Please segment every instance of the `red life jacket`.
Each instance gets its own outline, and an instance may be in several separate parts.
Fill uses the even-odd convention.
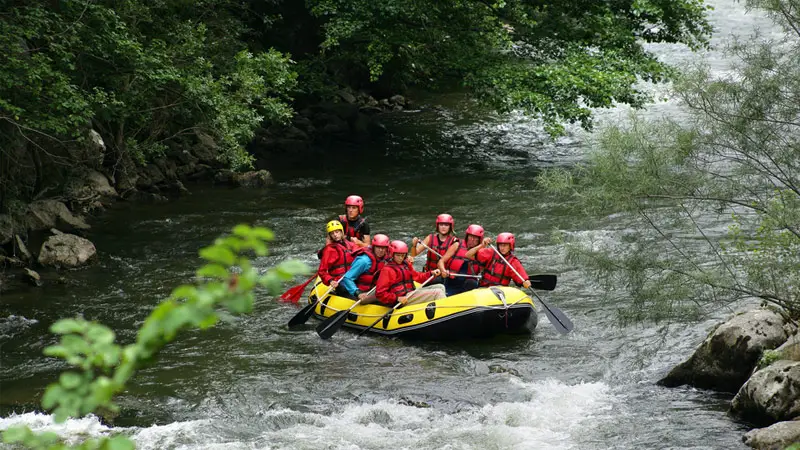
[[[459,241],[459,248],[456,253],[448,262],[448,271],[456,273],[462,273],[473,275],[479,275],[481,269],[480,265],[477,261],[466,258],[466,254],[469,250],[466,246],[466,240]],[[462,269],[465,264],[467,265],[466,271],[462,272]]]
[[[490,260],[484,266],[482,278],[480,282],[480,287],[483,287],[497,285],[508,286],[512,280],[514,275],[508,264],[506,264],[495,252]],[[505,257],[509,264],[512,264],[517,259],[515,255],[509,253],[509,255]]]
[[[444,255],[451,245],[456,241],[456,237],[451,234],[446,237],[444,241],[440,241],[438,233],[432,233],[429,240],[430,244],[429,247],[440,255]],[[437,269],[437,264],[440,258],[440,257],[433,252],[429,250],[427,255],[427,259],[425,267],[425,271],[432,271]]]
[[[398,264],[393,261],[388,261],[385,266],[392,269],[399,279],[388,288],[389,292],[393,293],[399,297],[407,294],[415,289],[412,268],[406,261],[402,264]]]
[[[357,288],[363,292],[367,292],[373,288],[378,280],[376,276],[389,259],[388,256],[388,252],[383,258],[379,258],[375,255],[371,246],[367,248],[360,248],[353,253],[353,259],[354,259],[363,254],[367,255],[371,260],[371,264],[370,268],[359,276],[355,281]]]
[[[362,226],[365,221],[364,217],[358,216],[357,219],[356,224],[351,227],[346,215],[339,215],[339,220],[342,224],[344,229],[344,234],[347,239],[354,237],[360,240],[363,240],[364,234],[361,230]]]
[[[338,278],[342,276],[346,273],[353,261],[353,250],[344,243],[342,242],[334,242],[334,243],[327,245],[337,251],[337,259],[329,265],[328,272],[333,278]]]

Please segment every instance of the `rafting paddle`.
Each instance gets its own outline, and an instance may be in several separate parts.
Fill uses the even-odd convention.
[[[557,331],[563,334],[569,333],[574,327],[570,319],[558,308],[548,306],[531,288],[530,292],[535,296],[545,309],[545,313],[551,323]],[[505,258],[494,245],[490,245],[495,252],[512,271],[521,279],[523,278],[519,273]]]
[[[551,291],[555,289],[557,281],[557,276],[550,274],[543,274],[541,275],[534,275],[529,278],[531,282],[531,287],[535,289],[545,290],[549,290]],[[452,273],[449,276],[454,277],[471,278],[478,279],[482,278],[482,275],[476,275]]]
[[[328,296],[328,294],[332,292],[334,288],[330,287],[326,292],[313,303],[311,303],[303,308],[288,322],[287,326],[291,328],[292,327],[304,324],[310,317],[313,313],[314,309],[319,302],[324,298]],[[337,282],[342,282],[340,281],[344,278],[342,277],[337,280]]]
[[[321,323],[317,326],[316,331],[320,338],[327,340],[338,331],[347,319],[347,317],[351,310],[360,304],[361,298],[346,310],[339,311],[332,316]],[[375,291],[376,287],[374,287],[369,291],[367,293],[367,297]]]
[[[422,245],[424,247],[429,251],[436,255],[440,258],[443,256],[424,243],[424,240],[419,240],[418,238],[418,243]]]
[[[367,332],[377,325],[381,321],[388,316],[389,316],[399,307],[405,305],[398,302],[394,307],[364,330],[359,333],[357,337],[359,337]],[[435,276],[431,276],[417,288],[415,288],[413,292],[423,287],[435,278]]]
[[[280,296],[281,300],[288,303],[297,303],[301,297],[306,287],[317,275],[315,272],[305,283],[295,286],[289,289]]]

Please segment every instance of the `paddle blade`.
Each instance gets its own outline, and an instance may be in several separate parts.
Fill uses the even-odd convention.
[[[316,273],[304,283],[300,285],[295,286],[291,288],[285,292],[280,296],[281,301],[289,303],[297,303],[301,297],[306,287],[316,276]]]
[[[570,332],[574,327],[574,326],[570,319],[558,308],[549,306],[540,299],[541,304],[544,308],[545,314],[550,322],[559,333],[566,334]]]
[[[546,290],[551,291],[555,289],[557,282],[557,276],[550,274],[545,274],[541,275],[535,275],[530,278],[531,284],[531,288],[542,290]]]
[[[313,313],[315,307],[318,302],[316,302],[308,305],[303,308],[297,313],[290,320],[287,325],[289,328],[300,325],[305,324],[310,317]]]
[[[339,330],[346,320],[349,310],[343,310],[338,312],[318,325],[316,329],[317,334],[323,339],[328,339]]]

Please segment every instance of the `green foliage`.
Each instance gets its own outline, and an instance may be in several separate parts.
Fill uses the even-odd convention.
[[[50,327],[51,331],[62,336],[59,344],[45,348],[46,355],[64,359],[74,369],[61,374],[57,383],[49,385],[42,399],[42,408],[53,411],[56,422],[63,422],[70,417],[82,417],[101,408],[118,412],[118,406],[113,403],[113,397],[122,391],[139,366],[149,361],[181,331],[195,328],[203,330],[213,326],[223,317],[220,310],[235,315],[251,312],[253,304],[253,290],[259,286],[266,287],[273,295],[279,291],[282,283],[309,271],[305,264],[295,261],[285,262],[261,275],[250,263],[248,255],[263,256],[267,254],[267,242],[273,239],[273,232],[264,228],[237,225],[231,235],[217,239],[213,245],[201,249],[199,255],[207,262],[197,270],[198,283],[179,286],[151,312],[140,329],[135,342],[124,346],[116,343],[114,332],[103,325],[79,318],[59,320]],[[13,427],[3,433],[4,443],[21,443],[29,448],[44,449],[93,449],[124,450],[134,448],[133,443],[124,436],[118,436],[88,440],[77,446],[66,446],[58,441],[54,433],[35,434],[26,427]]]
[[[234,13],[239,4],[231,0],[205,0],[191,3],[180,0],[158,0],[153,2],[73,0],[63,2],[0,0],[0,49],[0,144],[0,154],[17,162],[32,159],[32,163],[71,166],[77,157],[69,149],[80,146],[90,127],[99,131],[110,150],[107,165],[122,157],[144,163],[162,155],[170,144],[200,132],[214,138],[220,149],[220,158],[234,168],[250,166],[251,158],[243,148],[262,121],[283,122],[291,115],[287,101],[296,79],[287,56],[274,50],[251,52],[242,38],[246,29]],[[10,148],[28,146],[17,155]]]
[[[591,108],[612,106],[615,102],[641,106],[650,98],[633,85],[640,80],[663,81],[671,71],[643,48],[643,44],[649,42],[682,42],[696,49],[705,46],[711,29],[704,16],[707,8],[701,0],[610,2],[571,1],[535,3],[518,0],[491,2],[461,0],[445,2],[418,0],[396,0],[377,2],[366,0],[312,0],[311,13],[323,22],[324,34],[321,46],[329,61],[363,69],[372,82],[387,77],[397,86],[416,84],[431,88],[448,87],[455,81],[464,85],[479,99],[500,111],[523,110],[541,117],[552,133],[563,131],[562,122],[578,122],[585,127],[591,127]]]
[[[765,350],[757,363],[757,369],[759,370],[767,367],[777,361],[783,359],[782,353],[775,350]]]
[[[721,78],[703,67],[680,78],[675,90],[694,117],[687,125],[668,121],[633,121],[629,127],[607,129],[587,162],[573,170],[555,170],[544,174],[539,181],[550,192],[568,200],[581,211],[595,215],[618,213],[624,230],[616,233],[622,238],[590,243],[567,235],[563,238],[571,261],[585,265],[610,288],[609,295],[629,297],[632,301],[621,317],[637,320],[683,318],[689,312],[701,312],[707,307],[745,297],[758,298],[778,306],[795,318],[800,316],[800,125],[796,120],[800,113],[796,95],[800,90],[800,44],[796,30],[800,24],[793,16],[787,16],[787,37],[781,42],[736,43],[727,51],[739,62],[734,73]],[[790,11],[792,6],[779,1],[762,3],[776,13]]]

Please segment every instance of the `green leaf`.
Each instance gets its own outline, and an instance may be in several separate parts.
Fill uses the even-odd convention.
[[[61,319],[56,322],[50,327],[50,331],[55,334],[67,334],[74,333],[78,334],[83,333],[89,323],[81,319]]]
[[[10,443],[25,442],[32,434],[31,430],[26,426],[22,425],[18,425],[6,429],[3,433],[3,441],[6,443]]]
[[[107,450],[135,450],[135,444],[128,438],[124,436],[116,436],[111,438],[106,442],[106,446]]]
[[[199,277],[203,278],[207,278],[226,279],[230,277],[230,272],[224,267],[218,264],[207,264],[198,270],[196,274]]]
[[[60,375],[59,380],[60,384],[67,390],[72,390],[76,388],[84,382],[83,377],[79,374],[75,372],[65,372]]]
[[[199,253],[201,257],[212,262],[216,262],[221,264],[224,266],[232,266],[235,262],[235,254],[230,250],[220,246],[216,245],[201,249]]]

